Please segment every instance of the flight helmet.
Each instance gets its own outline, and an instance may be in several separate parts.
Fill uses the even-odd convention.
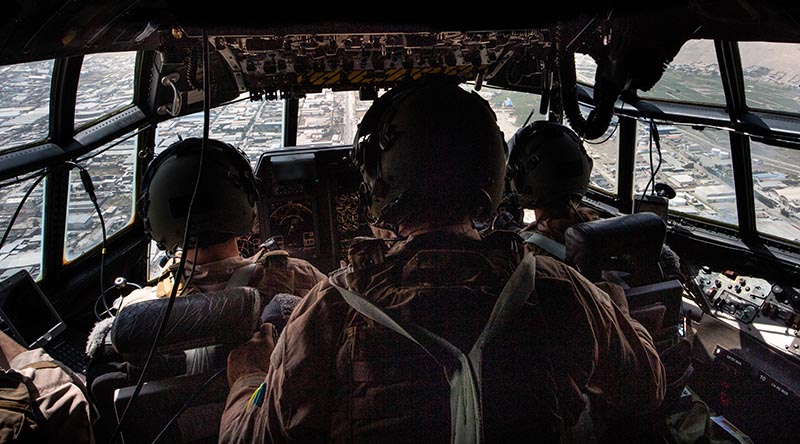
[[[515,196],[520,206],[526,208],[557,207],[582,198],[587,191],[593,162],[586,152],[581,140],[573,130],[559,123],[544,121],[536,121],[519,129],[508,142],[509,150],[507,173],[510,190]]]
[[[457,222],[467,216],[477,217],[491,215],[502,196],[505,157],[507,150],[503,135],[497,125],[495,115],[487,102],[476,93],[464,90],[455,81],[437,78],[403,84],[395,87],[376,100],[364,116],[358,127],[350,157],[361,173],[362,181],[360,192],[370,220],[375,226],[392,229],[405,222]]]
[[[240,149],[218,140],[208,139],[205,151],[202,176],[192,208],[190,242],[192,246],[206,247],[249,232],[256,218],[256,202],[259,198],[258,185],[247,157]],[[153,159],[144,174],[139,201],[139,212],[142,216],[146,233],[163,250],[171,252],[182,246],[189,207],[199,170],[202,138],[189,138],[173,144]]]

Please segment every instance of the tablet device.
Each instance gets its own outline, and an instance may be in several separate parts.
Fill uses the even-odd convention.
[[[6,325],[5,331],[24,347],[31,349],[45,346],[66,329],[64,323],[47,298],[26,270],[21,270],[0,283],[0,316]]]

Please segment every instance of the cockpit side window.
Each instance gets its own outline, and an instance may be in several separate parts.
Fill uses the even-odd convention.
[[[585,140],[584,145],[588,154],[593,160],[593,164],[592,173],[590,179],[590,187],[596,190],[609,194],[616,194],[617,190],[619,147],[619,129],[618,131],[619,120],[616,115],[612,117],[610,125],[604,134],[599,138],[595,140]],[[588,115],[590,111],[588,107],[581,105],[580,110],[584,116]]]
[[[579,53],[575,53],[575,58],[576,78],[578,82],[590,86],[594,86],[595,78],[597,68],[597,64],[591,56]]]
[[[5,230],[10,224],[12,218],[27,192],[31,191],[21,208],[15,222],[11,227],[8,238],[0,251],[0,281],[4,280],[21,269],[27,270],[35,280],[41,276],[42,250],[42,235],[44,199],[44,186],[46,179],[36,184],[38,176],[0,187],[0,226]]]
[[[541,96],[535,94],[485,87],[478,92],[483,98],[487,100],[496,114],[498,125],[505,135],[506,140],[510,139],[519,128],[523,126],[530,115],[530,121],[541,120],[547,118],[539,113],[540,108]]]
[[[5,66],[0,66],[0,153],[21,146],[45,140],[49,134],[50,99],[52,75],[54,62],[50,60]]]
[[[758,42],[739,42],[739,46],[747,105],[754,109],[800,114],[800,44],[790,43]]]
[[[75,109],[75,128],[81,127],[88,123],[99,120],[115,111],[133,103],[136,52],[91,54],[84,56],[78,85]]]
[[[137,152],[137,143],[136,132],[131,132],[99,148],[92,153],[77,161],[90,172],[95,188],[99,206],[102,212],[108,238],[133,223],[135,194],[134,189]],[[102,242],[102,227],[94,206],[83,187],[78,169],[72,169],[69,178],[69,195],[68,199],[64,258],[67,263],[78,258]]]
[[[752,165],[756,216],[756,227],[759,232],[780,238],[795,243],[800,243],[800,152],[793,150],[772,146],[752,140],[750,141]]]
[[[641,91],[639,95],[646,98],[652,98],[665,100],[718,105],[725,105],[725,99],[715,47],[713,40],[689,40],[683,47],[667,68],[659,82],[650,91]]]
[[[677,194],[670,202],[670,211],[733,226],[738,225],[737,205],[731,157],[730,139],[727,131],[714,128],[694,129],[690,127],[656,123],[660,145],[660,153],[653,138],[650,121],[639,121],[637,127],[635,170],[634,176],[636,198],[641,197],[647,187],[647,194],[653,194],[654,183],[665,183],[673,188]],[[651,182],[651,176],[655,172],[655,179]]]

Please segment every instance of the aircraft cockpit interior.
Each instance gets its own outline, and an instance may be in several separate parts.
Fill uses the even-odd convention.
[[[621,279],[631,308],[645,318],[658,305],[667,314],[651,332],[657,347],[687,343],[669,410],[662,413],[659,443],[695,442],[772,443],[797,441],[800,429],[800,6],[777,1],[691,0],[634,6],[567,1],[525,12],[509,5],[462,6],[464,17],[428,11],[433,6],[407,5],[408,11],[308,12],[278,13],[263,5],[251,9],[215,3],[212,10],[189,2],[149,1],[120,4],[78,0],[66,3],[14,1],[0,23],[0,317],[3,332],[25,348],[42,347],[86,381],[117,372],[126,381],[93,405],[95,442],[215,442],[227,390],[225,355],[257,330],[264,302],[257,292],[216,288],[194,304],[172,297],[137,312],[150,318],[146,325],[123,318],[125,297],[158,285],[176,264],[191,260],[163,252],[145,233],[141,188],[149,163],[171,145],[189,138],[212,138],[239,148],[251,166],[259,196],[252,230],[237,240],[242,257],[285,251],[327,275],[348,264],[351,244],[359,238],[377,236],[365,206],[361,172],[350,159],[361,121],[374,101],[398,85],[443,78],[479,95],[489,104],[506,139],[533,121],[561,122],[578,134],[593,165],[583,204],[601,216],[568,229],[561,255],[593,282]],[[213,349],[211,371],[184,373],[184,351]],[[88,354],[106,345],[126,364],[95,373]],[[501,206],[519,227],[535,222],[534,210],[516,207],[511,199]],[[473,222],[483,235],[497,228],[498,213]],[[667,249],[675,269],[667,274],[663,258]],[[229,291],[236,291],[238,305],[224,303]],[[101,323],[111,336],[95,337]]]

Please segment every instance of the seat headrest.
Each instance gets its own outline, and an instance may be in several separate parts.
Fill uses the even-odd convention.
[[[660,217],[652,213],[638,213],[577,224],[571,227],[565,233],[566,254],[567,260],[576,265],[583,275],[594,282],[602,279],[602,271],[607,270],[624,271],[634,275],[643,270],[647,270],[660,276],[659,259],[666,234],[666,225]],[[651,280],[655,281],[661,279],[643,279],[638,280]]]
[[[247,341],[260,324],[260,318],[263,306],[259,292],[255,289],[246,286],[214,292],[193,294],[176,298],[169,318],[164,328],[164,335],[157,350],[158,353],[165,354],[201,347],[220,344],[239,344]],[[127,306],[116,317],[111,332],[111,339],[114,349],[128,361],[135,365],[144,361],[154,340],[160,322],[168,302],[168,297],[138,303]]]

